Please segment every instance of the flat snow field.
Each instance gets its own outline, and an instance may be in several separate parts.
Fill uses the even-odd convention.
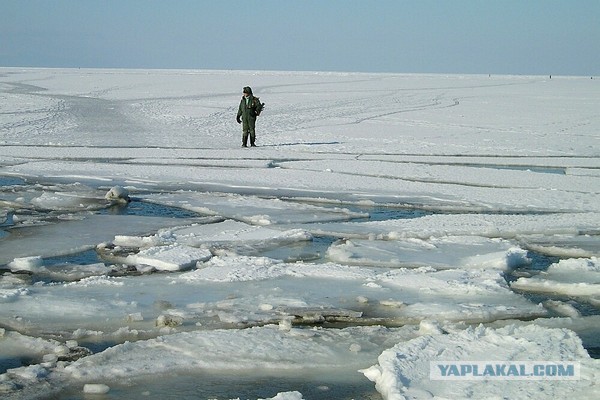
[[[583,77],[329,73],[306,72],[1,68],[0,77],[0,396],[4,399],[280,399],[557,399],[598,399],[600,393],[600,79]],[[250,86],[266,107],[257,120],[257,148],[241,148],[241,129],[235,120],[243,86]],[[492,368],[484,377],[472,373],[475,364]],[[542,366],[546,374],[525,374],[530,365]],[[441,379],[452,363],[463,365]],[[571,363],[565,374],[552,373]]]

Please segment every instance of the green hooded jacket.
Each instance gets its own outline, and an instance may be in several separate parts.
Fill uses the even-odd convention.
[[[250,89],[248,88],[250,95],[248,99],[244,96],[242,96],[238,110],[237,116],[238,120],[241,116],[243,122],[244,121],[255,120],[260,113],[260,107],[261,105],[259,97],[254,97]]]

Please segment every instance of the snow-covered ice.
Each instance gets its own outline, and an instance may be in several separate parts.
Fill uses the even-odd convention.
[[[378,389],[385,399],[404,398],[470,398],[476,393],[481,393],[481,381],[474,380],[466,381],[455,380],[433,381],[430,376],[430,362],[457,361],[527,361],[552,360],[556,362],[577,360],[580,364],[580,379],[571,381],[562,381],[557,385],[548,385],[546,380],[485,380],[485,396],[476,396],[490,398],[537,398],[541,396],[548,398],[570,397],[575,398],[597,398],[600,394],[600,388],[597,384],[600,362],[589,357],[573,332],[562,329],[547,329],[531,325],[524,327],[509,327],[498,329],[486,328],[481,326],[446,335],[440,334],[430,334],[399,344],[383,352],[378,359],[378,364],[362,371],[368,378],[376,383]]]
[[[527,252],[505,241],[478,237],[458,237],[449,236],[441,238],[434,238],[427,240],[415,238],[403,240],[365,240],[357,239],[340,241],[332,244],[328,250],[328,255],[332,260],[351,265],[366,265],[396,267],[430,266],[438,269],[451,268],[466,268],[470,267],[492,269],[496,268],[505,270],[528,264]]]
[[[62,398],[232,398],[293,400],[315,398],[595,398],[599,397],[600,217],[600,81],[586,77],[494,76],[240,71],[36,69],[0,68],[0,395],[6,399]],[[570,381],[438,381],[430,379],[429,361],[522,361],[579,362],[581,379]],[[235,114],[241,90],[247,84],[268,106],[257,122],[257,148],[243,149]]]
[[[512,288],[525,291],[558,294],[585,301],[586,299],[596,305],[600,304],[600,260],[596,257],[592,257],[587,259],[573,259],[563,260],[548,267],[548,269],[532,277],[521,277],[516,281],[511,284]]]

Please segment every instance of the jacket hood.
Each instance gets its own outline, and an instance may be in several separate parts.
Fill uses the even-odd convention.
[[[247,93],[251,95],[252,95],[252,89],[248,86],[247,86],[243,88],[243,93]]]

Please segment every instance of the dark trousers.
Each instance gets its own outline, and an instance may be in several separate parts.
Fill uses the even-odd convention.
[[[248,137],[250,138],[250,142],[251,146],[255,146],[255,126],[256,118],[250,117],[246,118],[242,118],[242,127],[243,131],[242,140],[242,145],[247,146]]]

